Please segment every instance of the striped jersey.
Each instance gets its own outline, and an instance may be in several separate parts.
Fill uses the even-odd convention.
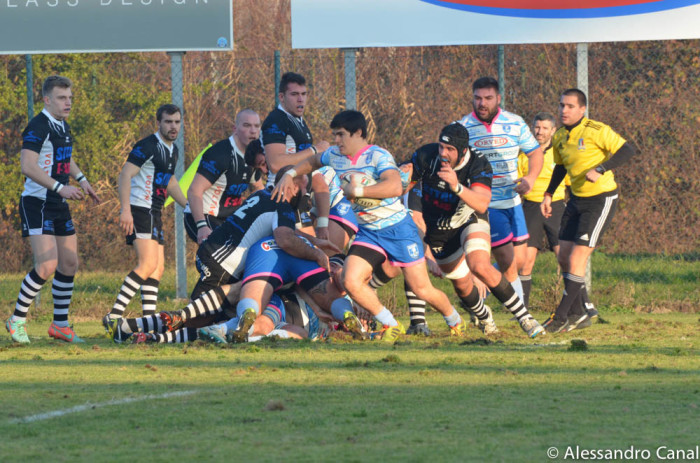
[[[527,155],[539,147],[539,144],[522,118],[515,114],[500,109],[490,124],[481,121],[474,112],[462,118],[459,122],[466,127],[469,133],[469,146],[478,150],[485,156],[491,164],[493,173],[492,188],[492,196],[489,207],[496,209],[506,209],[511,208],[521,203],[520,196],[515,191],[516,185],[515,181],[518,177],[518,156],[521,151]]]
[[[173,142],[170,147],[162,140],[158,132],[138,141],[128,156],[127,161],[139,167],[139,173],[131,179],[130,205],[144,207],[156,211],[160,210],[168,196],[167,187],[174,172],[178,157],[178,149]]]
[[[73,138],[67,121],[55,119],[45,108],[41,113],[34,117],[22,133],[22,148],[38,153],[38,165],[49,176],[64,185],[68,184],[70,177],[70,167],[73,145]],[[43,199],[50,203],[58,203],[65,201],[59,194],[47,189],[27,176],[21,196],[31,196]]]
[[[340,153],[337,146],[332,146],[321,155],[321,163],[334,169],[337,175],[341,179],[355,173],[361,173],[378,183],[383,172],[390,170],[400,172],[392,155],[386,150],[375,145],[368,145],[351,157],[346,156]],[[352,201],[352,207],[360,226],[373,230],[383,229],[398,223],[406,217],[407,212],[400,197],[384,198],[377,206],[367,207]]]

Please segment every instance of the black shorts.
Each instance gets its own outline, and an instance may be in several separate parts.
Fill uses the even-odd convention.
[[[25,237],[39,235],[70,236],[75,234],[75,230],[68,205],[66,201],[59,203],[47,202],[43,199],[32,196],[20,196],[19,211],[21,220],[22,236]]]
[[[592,248],[596,247],[603,233],[609,226],[616,210],[618,199],[618,189],[591,197],[578,197],[573,194],[566,206],[562,219],[559,239],[563,241],[571,241],[578,245],[587,246]]]
[[[197,235],[198,230],[194,219],[191,213],[187,212],[184,215],[184,223],[186,232],[188,236],[193,242],[197,243]],[[204,217],[210,229],[213,230],[223,223],[227,219],[213,216],[212,215],[204,214]]]
[[[126,237],[126,244],[131,246],[136,239],[156,240],[160,245],[164,245],[164,235],[160,210],[153,210],[148,208],[130,205],[133,220],[134,232]]]
[[[546,235],[549,250],[553,250],[554,246],[558,246],[558,240],[561,221],[566,205],[564,200],[555,201],[551,203],[552,209],[552,214],[549,218],[545,219],[541,212],[540,207],[541,203],[525,200],[523,200],[523,208],[528,231],[530,236],[527,242],[528,247],[533,247],[540,251],[545,249],[545,244],[544,239]]]
[[[206,240],[198,249],[196,257],[196,267],[200,276],[191,294],[190,299],[193,300],[200,296],[203,293],[226,284],[232,284],[241,280],[236,278],[224,269],[212,256],[211,248],[207,244]]]
[[[478,225],[481,227],[487,227],[488,221],[488,212],[483,214],[473,213],[465,224],[455,230],[439,230],[428,225],[428,230],[425,236],[424,240],[430,248],[433,255],[438,262],[451,262],[455,260],[459,254],[464,254],[462,238],[463,234],[466,240],[465,232],[468,234],[479,230],[467,230],[473,225]]]

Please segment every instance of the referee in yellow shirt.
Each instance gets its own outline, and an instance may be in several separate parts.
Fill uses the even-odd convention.
[[[635,148],[607,125],[585,117],[587,97],[580,89],[568,89],[562,93],[559,105],[559,114],[563,126],[553,136],[553,150],[555,167],[541,206],[543,216],[548,217],[552,214],[552,197],[567,172],[571,179],[571,197],[566,207],[562,220],[559,238],[560,248],[558,258],[564,280],[564,294],[556,310],[544,325],[548,332],[557,333],[590,326],[590,316],[583,308],[582,300],[587,300],[584,278],[587,261],[603,233],[607,229],[616,210],[618,199],[618,190],[612,170],[628,161],[636,152]]]
[[[525,306],[530,307],[529,300],[531,289],[531,276],[538,252],[545,248],[544,244],[545,236],[549,247],[557,256],[559,251],[559,233],[561,220],[565,207],[565,185],[571,185],[567,174],[564,183],[559,185],[552,197],[552,215],[546,219],[541,213],[540,206],[544,198],[544,194],[549,184],[555,164],[553,158],[552,138],[557,129],[555,116],[548,112],[540,112],[533,118],[532,131],[544,154],[543,167],[532,188],[527,194],[522,195],[524,215],[530,237],[527,242],[527,248],[524,262],[518,264],[521,282],[523,289]],[[524,153],[520,153],[518,161],[518,177],[525,177],[529,171],[528,158]]]

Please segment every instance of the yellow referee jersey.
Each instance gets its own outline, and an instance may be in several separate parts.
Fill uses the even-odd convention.
[[[589,197],[611,191],[617,188],[612,171],[607,171],[594,183],[586,181],[585,174],[591,169],[610,159],[614,153],[627,141],[605,124],[585,117],[570,131],[563,127],[557,130],[552,139],[553,151],[553,158],[555,163],[564,165],[571,179],[571,188],[574,195],[581,197]]]
[[[550,182],[555,164],[553,160],[553,145],[550,145],[544,152],[544,159],[542,169],[533,186],[530,192],[522,196],[523,199],[534,202],[542,202],[544,198],[544,194]],[[524,177],[529,171],[528,156],[521,152],[518,161],[518,177]],[[553,196],[552,201],[556,201],[565,199],[565,186],[571,184],[568,174],[559,186]]]

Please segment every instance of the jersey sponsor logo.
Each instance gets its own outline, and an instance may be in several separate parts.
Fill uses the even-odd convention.
[[[140,146],[137,146],[132,149],[131,154],[137,158],[142,159],[146,159],[146,154],[145,154]]]
[[[35,135],[33,131],[29,131],[24,137],[23,140],[26,142],[41,142],[42,140],[41,138]]]
[[[285,133],[276,125],[278,124],[273,124],[271,125],[265,129],[264,134],[279,134],[284,135]]]
[[[672,0],[660,1],[638,0],[589,0],[583,7],[580,1],[572,0],[447,0],[420,0],[424,2],[443,7],[476,13],[503,16],[529,18],[591,18],[625,16],[650,13],[700,4],[700,0]]]
[[[582,138],[581,137],[578,141],[578,150],[581,151],[585,151],[586,148],[585,147],[584,139]]]
[[[490,138],[485,138],[474,141],[474,146],[478,148],[495,148],[499,147],[504,146],[508,143],[508,139],[504,137],[488,137]]]
[[[270,251],[274,249],[280,249],[275,240],[266,240],[261,243],[261,248],[265,251]]]

